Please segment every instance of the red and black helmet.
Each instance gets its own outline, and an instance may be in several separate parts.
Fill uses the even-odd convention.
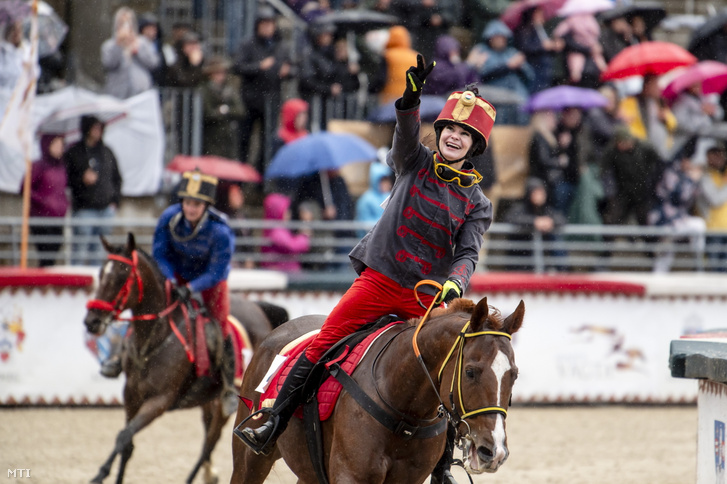
[[[457,124],[468,130],[473,136],[474,142],[468,156],[476,156],[485,152],[496,117],[496,111],[493,105],[478,95],[476,87],[469,90],[453,92],[448,98],[444,107],[435,121],[434,126],[438,146],[442,129],[448,124],[452,123]]]

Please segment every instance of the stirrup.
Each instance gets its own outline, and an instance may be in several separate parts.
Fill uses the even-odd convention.
[[[266,456],[271,453],[277,439],[277,432],[280,424],[280,420],[276,414],[272,413],[272,409],[268,408],[263,408],[251,414],[241,422],[238,426],[233,429],[233,434],[236,436],[257,455],[262,455]],[[259,414],[268,414],[268,421],[273,421],[273,430],[271,433],[269,438],[262,444],[252,440],[243,432],[246,422]]]

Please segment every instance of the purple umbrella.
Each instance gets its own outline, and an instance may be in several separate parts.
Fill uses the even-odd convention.
[[[608,99],[596,90],[571,86],[557,86],[537,93],[530,98],[523,108],[526,111],[531,112],[542,110],[560,110],[571,107],[586,109],[596,107],[605,107],[608,103]]]

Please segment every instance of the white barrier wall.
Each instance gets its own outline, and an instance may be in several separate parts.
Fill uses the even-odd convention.
[[[522,298],[526,306],[525,322],[514,343],[520,375],[514,390],[514,402],[696,402],[697,381],[671,378],[669,366],[669,342],[686,334],[722,325],[727,306],[727,297],[714,294],[706,297],[689,294],[682,296],[661,290],[651,292],[648,280],[639,291],[627,290],[627,295],[617,294],[618,287],[605,292],[577,284],[560,285],[551,279],[548,286],[521,284],[528,290],[518,291],[514,282],[501,292],[476,284],[466,296],[478,301],[487,294],[489,303],[508,315]],[[86,301],[92,297],[90,289],[0,287],[0,404],[114,404],[120,402],[123,379],[109,380],[98,375],[98,362],[83,325]],[[248,298],[279,304],[288,310],[291,317],[328,313],[341,297],[341,292],[291,292],[271,290],[246,293]],[[708,285],[726,287],[723,278]]]
[[[122,380],[107,380],[98,373],[99,365],[93,350],[92,340],[88,339],[83,322],[86,301],[91,297],[89,291],[77,288],[56,287],[10,287],[0,288],[0,404],[113,404],[122,402]]]
[[[488,294],[488,303],[500,309],[505,316],[513,312],[521,299],[525,301],[526,313],[523,328],[512,338],[520,374],[514,389],[513,401],[518,402],[696,402],[697,389],[694,381],[672,378],[669,369],[669,341],[719,319],[727,309],[727,301],[721,300],[656,298],[610,295],[522,293],[524,294]],[[341,293],[256,293],[249,296],[285,306],[293,317],[314,313],[325,314],[340,300]],[[487,295],[472,293],[466,296],[478,300]]]

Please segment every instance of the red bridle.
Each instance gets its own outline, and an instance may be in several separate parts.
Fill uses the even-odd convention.
[[[150,321],[166,317],[176,308],[180,305],[189,333],[189,337],[191,341],[191,327],[186,307],[181,305],[178,299],[172,303],[165,309],[159,313],[136,315],[130,318],[119,318],[119,314],[123,311],[131,293],[132,285],[136,283],[138,293],[137,304],[143,300],[143,282],[138,267],[138,255],[135,249],[129,258],[113,254],[108,254],[108,259],[124,263],[130,266],[130,272],[121,289],[112,302],[98,299],[89,300],[86,305],[86,309],[95,309],[112,313],[113,318],[118,321]],[[194,362],[194,355],[190,346],[170,317],[169,324],[176,336],[182,344],[190,362]],[[167,301],[169,301],[171,287],[168,280],[165,286]]]
[[[131,254],[131,258],[113,254],[108,255],[109,260],[121,262],[130,266],[130,273],[113,301],[108,301],[97,299],[88,300],[86,307],[88,309],[96,309],[102,311],[111,312],[115,320],[124,321],[147,320],[154,320],[167,315],[178,305],[177,301],[163,311],[157,314],[151,314],[139,315],[129,318],[119,318],[119,314],[123,311],[130,296],[133,284],[136,284],[138,294],[137,303],[141,302],[143,298],[143,284],[141,275],[138,269],[138,254],[135,249]]]

